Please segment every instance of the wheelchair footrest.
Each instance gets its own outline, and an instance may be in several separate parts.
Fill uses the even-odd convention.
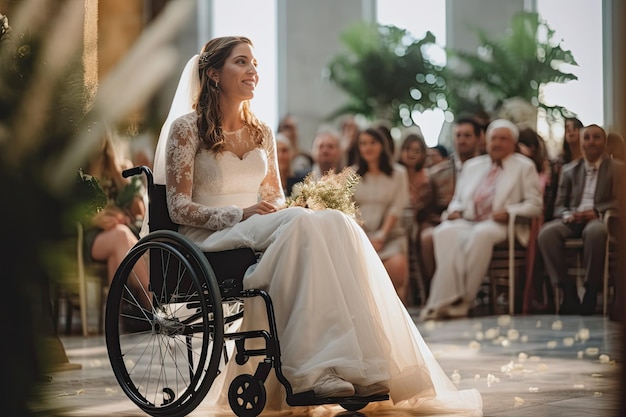
[[[300,393],[289,395],[287,397],[287,403],[291,406],[305,406],[329,404],[335,404],[348,405],[352,404],[357,405],[372,402],[384,401],[389,400],[389,396],[387,394],[379,395],[375,395],[367,397],[356,396],[344,397],[316,397],[314,391],[311,390]]]

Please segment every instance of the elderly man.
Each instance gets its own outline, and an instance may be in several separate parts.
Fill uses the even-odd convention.
[[[542,200],[538,175],[534,165],[530,159],[515,152],[519,131],[511,121],[500,119],[490,123],[486,133],[488,154],[472,158],[465,164],[452,200],[447,209],[447,220],[435,228],[433,239],[437,267],[433,277],[429,297],[420,317],[427,319],[466,316],[475,298],[490,261],[493,245],[505,241],[507,237],[507,226],[510,214],[528,217],[539,216],[542,210]],[[528,237],[528,228],[519,224],[515,232],[519,241],[525,244]]]
[[[314,162],[311,170],[318,179],[332,169],[336,172],[341,168],[342,152],[340,145],[340,138],[338,133],[330,128],[323,128],[318,131],[313,141],[312,148],[312,155]]]
[[[564,166],[555,203],[554,215],[555,219],[544,225],[538,237],[538,245],[552,281],[559,284],[563,291],[563,299],[559,312],[563,314],[577,314],[590,315],[595,312],[598,291],[602,284],[608,230],[601,217],[608,210],[618,208],[618,193],[623,185],[618,183],[623,177],[624,166],[620,161],[610,158],[607,154],[607,137],[605,131],[597,125],[589,125],[581,130],[581,147],[583,158]],[[583,261],[586,272],[585,277],[586,290],[581,305],[576,280],[568,278],[566,265],[565,240],[574,237],[583,238]]]

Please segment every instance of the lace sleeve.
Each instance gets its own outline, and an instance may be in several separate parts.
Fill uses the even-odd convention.
[[[172,125],[166,148],[166,170],[167,204],[172,221],[178,224],[202,227],[212,230],[219,230],[233,225],[241,221],[243,214],[243,209],[234,206],[214,208],[201,205],[192,201],[193,177],[195,157],[199,147],[199,141],[193,124],[184,116],[175,121]]]
[[[267,154],[268,164],[268,171],[260,187],[260,196],[262,200],[265,200],[278,206],[283,206],[285,202],[285,198],[281,183],[279,176],[278,164],[277,160],[275,144],[275,140],[269,126],[263,126],[264,135],[263,144],[262,146]]]

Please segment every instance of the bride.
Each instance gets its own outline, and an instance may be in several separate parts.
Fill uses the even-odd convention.
[[[166,184],[168,206],[172,220],[180,225],[179,232],[191,238],[204,252],[249,247],[262,254],[258,263],[249,269],[244,280],[244,288],[266,288],[273,301],[282,355],[282,370],[296,393],[312,389],[317,396],[338,397],[389,393],[391,405],[427,412],[469,412],[474,415],[482,415],[482,399],[476,390],[458,391],[439,366],[398,297],[384,267],[361,227],[348,216],[333,210],[314,211],[302,208],[284,208],[284,197],[278,172],[274,140],[270,128],[254,116],[249,107],[259,78],[251,40],[243,37],[224,37],[211,40],[185,67],[170,111],[157,146],[154,169],[156,183]],[[259,329],[266,321],[260,304],[247,299],[242,327]],[[266,409],[285,409],[284,392],[274,376],[266,382],[268,399]],[[216,382],[208,396],[218,402],[224,401],[226,386]],[[224,379],[228,380],[241,372],[234,360],[230,361]]]

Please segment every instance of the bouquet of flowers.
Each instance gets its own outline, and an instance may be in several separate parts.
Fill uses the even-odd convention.
[[[286,202],[287,207],[306,207],[314,210],[333,209],[340,210],[360,223],[360,215],[353,198],[355,188],[359,181],[360,177],[353,168],[347,167],[340,172],[336,174],[333,169],[329,171],[318,180],[313,173],[308,174],[303,181],[298,183],[293,186],[291,195]]]

